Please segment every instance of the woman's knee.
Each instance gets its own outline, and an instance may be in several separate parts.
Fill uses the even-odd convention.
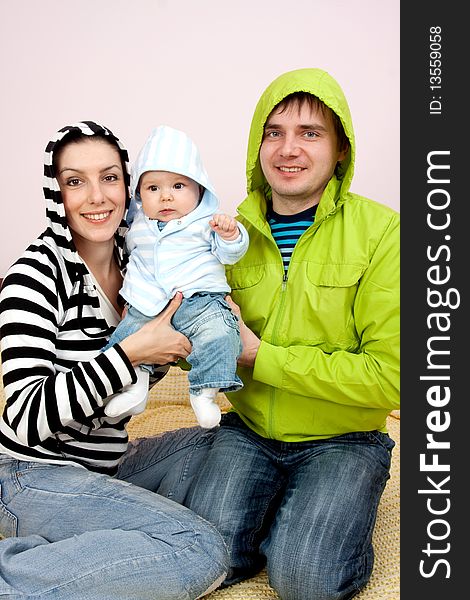
[[[199,597],[222,581],[228,571],[228,555],[220,535],[208,524],[198,519],[189,533],[185,523],[181,523],[180,531],[174,531],[173,535],[152,536],[141,531],[120,529],[91,531],[55,542],[51,542],[38,535],[3,540],[0,555],[0,596],[5,593],[9,597],[53,597],[59,600],[79,600],[90,597],[123,599],[161,598],[174,599]]]
[[[228,548],[221,534],[213,525],[200,517],[200,520],[198,524],[198,546],[208,555],[210,559],[220,564],[223,570],[227,571],[230,563]]]

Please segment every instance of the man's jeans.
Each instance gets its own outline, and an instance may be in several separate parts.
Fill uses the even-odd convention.
[[[193,350],[186,360],[192,366],[188,374],[190,393],[197,394],[204,388],[217,388],[224,392],[235,391],[241,388],[243,384],[236,373],[238,357],[242,350],[238,322],[224,298],[225,294],[219,293],[200,292],[184,299],[172,319],[173,326],[190,340]],[[130,306],[124,318],[117,326],[104,350],[139,330],[143,324],[152,319]],[[147,364],[142,368],[152,369]]]
[[[325,440],[296,443],[281,442],[262,438],[247,428],[234,412],[223,416],[203,468],[184,503],[214,524],[223,535],[231,555],[231,568],[225,584],[237,582],[257,572],[266,564],[270,583],[284,600],[335,600],[351,598],[368,582],[373,565],[373,551],[371,541],[379,501],[389,475],[391,453],[394,443],[388,435],[378,432],[352,433]]]
[[[205,458],[213,433],[194,429],[184,429],[169,434],[132,442],[123,458],[116,477],[97,474],[77,466],[62,466],[16,460],[0,453],[0,533],[7,538],[0,541],[0,597],[12,600],[39,598],[43,600],[156,600],[192,600],[205,592],[213,583],[222,580],[228,569],[228,555],[222,539],[214,527],[184,507],[154,492],[160,487],[165,495],[177,498],[183,495]]]

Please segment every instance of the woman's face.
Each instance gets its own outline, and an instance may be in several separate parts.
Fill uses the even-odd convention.
[[[59,183],[68,223],[77,249],[88,243],[108,243],[112,240],[124,214],[126,199],[126,188],[120,156],[116,148],[98,137],[71,143],[64,147],[59,157],[56,168],[56,176]]]

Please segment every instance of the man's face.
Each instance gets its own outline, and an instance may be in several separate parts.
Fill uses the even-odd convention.
[[[263,139],[260,150],[260,161],[262,170],[272,190],[273,209],[280,214],[295,214],[319,203],[322,194],[335,169],[337,162],[343,160],[349,148],[340,150],[331,114],[326,109],[324,114],[318,109],[305,102],[300,105],[296,103],[290,104],[285,109],[275,108],[266,121]]]

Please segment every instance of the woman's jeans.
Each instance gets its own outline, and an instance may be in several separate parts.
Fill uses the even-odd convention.
[[[228,569],[228,556],[224,542],[214,527],[184,507],[154,492],[160,491],[177,499],[183,496],[206,455],[213,433],[194,429],[186,430],[133,442],[124,456],[116,477],[98,474],[77,466],[62,466],[22,461],[0,454],[0,533],[7,538],[0,541],[0,599],[83,600],[150,600],[196,599],[215,583],[222,581]]]
[[[282,442],[262,438],[247,428],[234,412],[224,416],[202,470],[190,491],[185,504],[214,524],[223,535],[231,555],[231,568],[225,584],[235,583],[257,572],[266,564],[270,583],[283,600],[334,600],[351,598],[368,582],[373,566],[373,550],[371,542],[379,501],[389,475],[391,453],[394,443],[388,435],[378,432],[352,433],[325,440],[295,443]]]
[[[180,306],[172,318],[173,327],[186,336],[192,344],[191,354],[186,358],[191,367],[188,376],[190,393],[197,395],[205,388],[216,388],[223,392],[236,391],[244,385],[236,373],[238,357],[242,350],[238,322],[224,298],[225,293],[199,292],[188,298],[184,298]],[[103,351],[139,330],[143,325],[154,318],[145,315],[130,305],[128,311],[111,336]],[[142,367],[152,372],[152,366],[142,364]]]

